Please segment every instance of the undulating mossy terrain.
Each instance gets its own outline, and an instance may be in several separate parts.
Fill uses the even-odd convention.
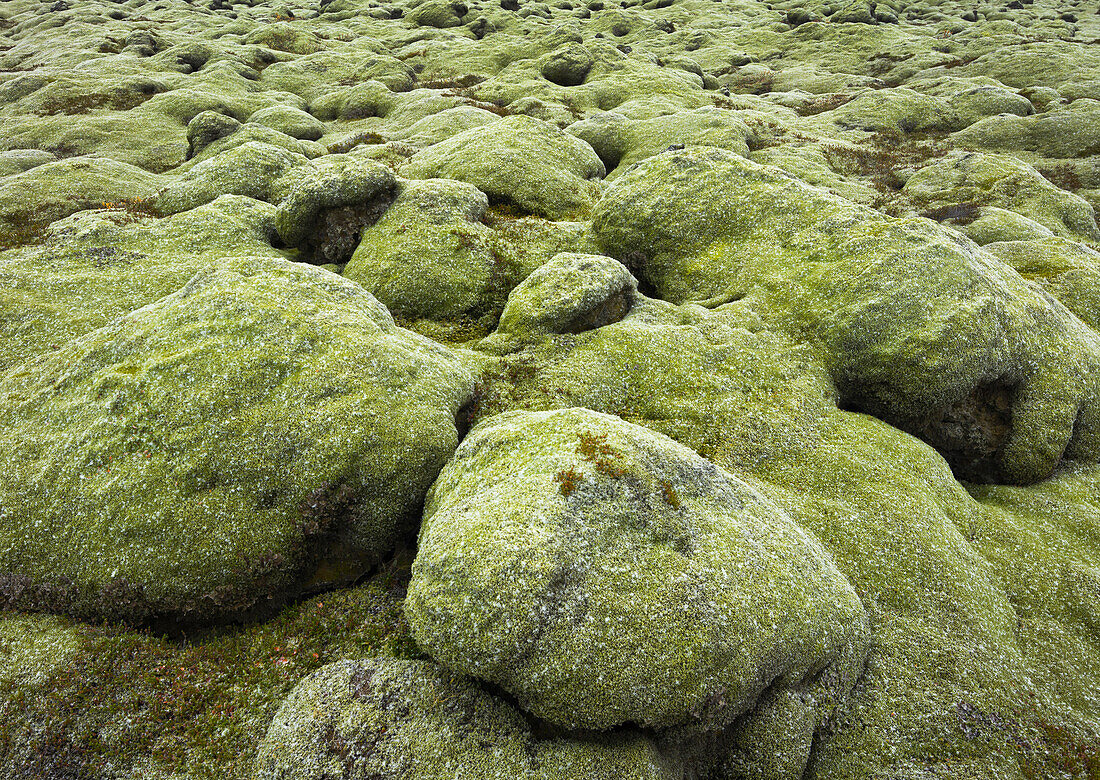
[[[1093,0],[553,0],[0,0],[0,779],[5,780],[628,780],[1100,780],[1100,49],[1100,9]]]

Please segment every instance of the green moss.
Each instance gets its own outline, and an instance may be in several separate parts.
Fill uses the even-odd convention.
[[[152,195],[164,182],[162,178],[130,165],[109,160],[96,160],[82,158],[49,163],[35,167],[25,172],[0,179],[0,249],[39,241],[45,236],[45,228],[52,222],[82,210],[102,207],[106,203],[113,203],[129,199],[142,200]]]
[[[412,554],[404,551],[361,586],[316,596],[288,608],[271,622],[209,636],[199,635],[173,640],[112,625],[89,626],[51,618],[0,614],[5,636],[14,630],[30,653],[46,647],[53,661],[36,680],[0,679],[0,771],[10,776],[109,777],[147,773],[153,777],[177,772],[196,780],[249,778],[256,748],[283,698],[302,679],[324,665],[343,658],[382,655],[411,659],[421,657],[402,614],[401,603],[409,575]],[[20,663],[20,656],[6,655],[7,663]],[[67,643],[68,651],[59,653],[56,642]]]
[[[406,609],[419,642],[443,665],[501,686],[526,710],[559,726],[603,730],[631,722],[667,733],[681,728],[689,735],[720,729],[755,707],[749,720],[769,721],[771,702],[758,699],[768,686],[792,691],[810,727],[805,734],[762,725],[758,732],[777,745],[790,745],[804,766],[814,733],[837,702],[844,699],[863,662],[864,609],[816,542],[739,480],[667,438],[614,417],[576,408],[539,413],[510,412],[487,420],[469,434],[429,494]]]
[[[183,289],[8,373],[0,384],[6,463],[0,483],[5,521],[0,556],[0,599],[10,606],[142,624],[164,620],[182,627],[269,612],[304,589],[352,581],[412,530],[422,497],[458,442],[453,418],[467,398],[469,377],[456,354],[397,328],[377,301],[355,285],[325,271],[283,261],[255,257],[196,278]]]
[[[229,196],[207,206],[160,221],[146,217],[146,201],[123,201],[107,204],[96,203],[93,211],[76,214],[33,237],[41,246],[5,252],[0,258],[0,372],[39,354],[56,350],[72,339],[179,289],[198,272],[232,256],[280,256],[268,243],[274,209],[250,199]]]
[[[402,175],[412,178],[447,177],[467,182],[476,186],[493,200],[515,204],[529,213],[557,220],[583,218],[590,209],[599,189],[590,181],[606,174],[603,164],[587,144],[544,122],[525,116],[512,116],[483,127],[471,128],[416,154],[401,169]]]

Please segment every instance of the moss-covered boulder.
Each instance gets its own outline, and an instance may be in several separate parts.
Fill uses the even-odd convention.
[[[532,340],[555,333],[575,333],[603,326],[622,319],[632,306],[637,292],[637,281],[622,264],[607,256],[564,253],[556,256],[535,271],[511,291],[497,327],[497,334],[507,340]]]
[[[82,210],[100,208],[123,203],[135,203],[151,197],[165,184],[164,178],[128,164],[112,160],[75,157],[39,165],[0,180],[0,248],[41,240],[45,228],[52,222]]]
[[[1019,213],[994,206],[984,206],[977,208],[966,206],[957,207],[947,206],[944,210],[931,212],[933,216],[940,217],[939,221],[955,228],[979,245],[984,246],[992,243],[1037,240],[1055,235],[1049,228]]]
[[[295,688],[273,720],[257,756],[253,780],[356,780],[367,777],[385,780],[443,780],[458,777],[476,780],[559,778],[670,780],[683,777],[684,764],[663,755],[651,740],[636,732],[600,738],[540,735],[519,709],[479,688],[474,682],[428,661],[370,658],[341,661],[321,668]]]
[[[156,197],[156,208],[159,213],[166,215],[188,210],[209,202],[224,194],[241,195],[260,200],[274,199],[273,186],[286,171],[307,164],[304,156],[261,142],[248,142],[198,163],[166,188]]]
[[[249,779],[258,745],[287,695],[302,680],[321,667],[342,659],[377,655],[419,657],[400,608],[412,555],[401,549],[392,561],[354,586],[301,599],[270,620],[220,631],[188,632],[187,641],[118,624],[92,624],[53,615],[0,611],[0,710],[21,713],[0,722],[0,774],[9,778],[44,778],[53,776],[124,777],[160,777],[176,775]]]
[[[673,147],[702,145],[726,149],[745,156],[749,153],[747,140],[753,133],[740,116],[717,108],[703,108],[690,111],[681,111],[674,114],[636,119],[630,119],[613,111],[570,125],[568,132],[584,140],[593,147],[609,171],[608,178],[638,162]]]
[[[360,244],[344,270],[344,275],[364,286],[395,314],[408,319],[458,320],[466,316],[478,316],[485,307],[498,260],[494,258],[491,229],[479,222],[488,207],[487,197],[474,186],[453,180],[431,179],[401,182],[396,200],[378,222],[364,230]]]
[[[83,211],[52,223],[45,232],[43,245],[17,248],[0,254],[0,373],[34,356],[54,350],[74,338],[101,327],[116,318],[178,290],[200,271],[215,268],[233,256],[280,256],[270,245],[274,230],[274,206],[241,196],[225,195],[211,203],[161,220],[122,204],[114,208]]]
[[[128,111],[99,111],[73,116],[62,114],[13,118],[5,117],[5,132],[0,141],[0,148],[34,148],[53,153],[60,157],[93,156],[110,159],[154,173],[163,173],[176,167],[186,159],[189,149],[185,128],[177,119],[146,109],[142,106]]]
[[[488,419],[472,431],[433,487],[425,512],[406,608],[417,642],[444,665],[499,685],[530,712],[563,726],[604,729],[630,722],[659,729],[717,730],[754,707],[766,689],[796,690],[777,707],[798,709],[812,728],[794,737],[804,763],[812,737],[832,701],[845,696],[862,663],[867,625],[861,602],[817,541],[746,484],[668,438],[610,416],[581,408],[542,413],[511,412]],[[759,702],[763,720],[770,706]]]
[[[1029,240],[1018,240],[999,242],[988,245],[986,249],[997,258],[1013,268],[1025,278],[1038,284],[1084,322],[1100,333],[1100,252],[1083,244],[1056,237],[1042,237]]]
[[[594,64],[594,59],[588,49],[578,42],[574,42],[565,45],[541,58],[540,67],[540,72],[543,77],[556,84],[567,87],[582,84]]]
[[[5,606],[140,623],[166,621],[177,627],[266,611],[305,589],[355,580],[413,528],[422,497],[458,442],[454,415],[469,396],[471,381],[455,354],[394,326],[387,311],[364,290],[325,271],[270,259],[242,260],[190,281],[183,289],[8,373],[0,383],[3,465],[0,481],[0,600]]]
[[[499,116],[483,108],[461,105],[449,108],[415,120],[405,129],[395,132],[392,136],[416,148],[422,148],[438,143],[466,130],[490,124],[500,120]]]
[[[931,220],[889,218],[807,185],[793,177],[720,150],[699,147],[652,157],[617,179],[595,209],[594,229],[605,252],[625,262],[660,294],[675,301],[702,300],[711,305],[743,298],[781,329],[818,345],[846,402],[880,416],[934,444],[965,479],[1028,482],[1048,476],[1062,457],[1094,459],[1100,456],[1100,343],[1096,334],[1061,305],[1037,291],[1010,268]]]
[[[312,141],[316,141],[322,137],[325,131],[324,125],[317,119],[303,110],[288,106],[277,106],[262,109],[254,113],[248,118],[249,122],[256,123],[279,131],[294,138]]]
[[[241,127],[241,122],[235,118],[215,111],[204,111],[191,119],[187,126],[187,137],[190,149],[188,157],[193,157],[212,143],[233,133]]]
[[[233,130],[231,124],[228,128],[230,132],[211,141],[205,146],[197,146],[191,159],[179,166],[175,173],[185,175],[193,168],[202,163],[238,147],[251,143],[259,143],[311,159],[328,154],[327,148],[318,142],[298,139],[278,130],[254,123],[246,123]],[[197,117],[195,121],[207,115],[211,112],[205,112]]]
[[[961,125],[966,126],[985,118],[1005,114],[1025,116],[1035,113],[1034,105],[1027,97],[997,84],[983,84],[962,89],[949,97],[950,106],[959,114]]]
[[[351,121],[374,117],[385,117],[397,105],[397,98],[387,85],[373,79],[350,86],[329,90],[311,100],[309,107],[310,113],[321,121],[340,120]]]
[[[38,166],[58,160],[56,155],[41,150],[31,149],[14,149],[0,152],[0,178],[24,172]]]
[[[1100,107],[1095,100],[1080,100],[1064,108],[1027,116],[1003,114],[982,119],[952,136],[953,142],[963,148],[997,151],[1030,152],[1049,158],[1070,158],[1091,156],[1100,152]]]
[[[926,166],[906,180],[903,191],[924,213],[935,218],[965,218],[981,206],[993,206],[1014,212],[1045,227],[1059,236],[1100,242],[1100,232],[1092,205],[1079,196],[1055,186],[1030,165],[1012,156],[980,153],[951,154]]]
[[[402,175],[411,178],[450,178],[471,183],[487,194],[492,202],[511,204],[525,212],[556,220],[563,220],[586,215],[599,193],[597,185],[591,180],[605,176],[604,165],[589,145],[543,121],[525,116],[510,116],[492,124],[463,131],[413,156],[401,170]]]
[[[263,46],[279,51],[302,55],[313,54],[326,48],[326,44],[323,39],[303,25],[294,25],[284,20],[273,24],[258,25],[248,33],[244,39],[244,43]]]
[[[915,91],[906,87],[864,91],[825,116],[843,128],[877,132],[902,132],[951,131],[961,126],[960,117],[947,100]]]
[[[462,22],[462,18],[468,11],[468,6],[464,3],[456,1],[440,0],[427,0],[418,4],[406,17],[409,22],[415,25],[442,29],[460,26]]]
[[[279,203],[276,215],[276,229],[286,245],[300,248],[307,259],[320,263],[345,263],[351,256],[359,242],[362,229],[376,221],[392,203],[396,193],[396,180],[392,172],[381,163],[348,155],[330,155],[309,168],[294,171],[276,184],[276,188],[286,193]]]
[[[199,273],[241,273],[243,258],[308,261],[357,278],[389,305],[397,323],[443,344],[473,346],[471,401],[457,413],[460,434],[500,412],[587,407],[668,436],[759,491],[828,551],[868,613],[872,647],[859,679],[845,697],[777,683],[726,728],[571,730],[527,712],[501,688],[442,672],[414,642],[403,611],[413,553],[400,552],[376,577],[313,595],[296,596],[335,538],[310,535],[268,605],[293,597],[271,620],[225,626],[219,618],[250,615],[205,602],[214,625],[197,627],[185,613],[148,619],[186,642],[122,623],[102,622],[139,601],[125,581],[87,588],[114,611],[82,613],[93,620],[0,608],[0,777],[20,780],[250,780],[254,756],[283,699],[309,674],[330,663],[395,654],[423,670],[357,710],[317,693],[282,732],[278,770],[362,779],[371,773],[556,779],[617,775],[725,780],[1092,780],[1100,777],[1099,466],[1091,461],[1100,246],[1087,206],[1100,207],[1100,18],[1094,5],[1023,0],[992,5],[967,0],[7,0],[0,3],[0,233],[16,223],[16,240],[0,239],[0,374],[40,383],[26,399],[55,416],[36,418],[41,432],[3,434],[4,485],[34,488],[58,521],[58,550],[99,521],[86,565],[109,559],[109,547],[184,583],[187,555],[201,564],[248,487],[194,491],[175,504],[165,537],[112,519],[118,505],[142,513],[151,499],[120,477],[113,489],[83,461],[59,473],[19,460],[33,444],[45,452],[87,453],[118,433],[68,395],[68,379],[98,369],[66,356],[120,318],[129,322]],[[323,392],[361,381],[371,366],[406,371],[411,384],[394,381],[390,396],[414,390],[419,362],[373,360],[361,346],[365,325],[340,329],[332,381],[307,373],[319,364],[273,358],[269,391],[285,401],[279,412],[328,415]],[[346,159],[375,160],[395,174],[376,194],[355,195],[351,168],[333,173],[331,186],[367,200],[305,211],[300,234],[290,243],[275,229],[275,211],[301,182]],[[209,394],[180,380],[173,419],[183,472],[250,422],[281,424],[265,407],[250,405],[234,420],[210,413]],[[318,435],[335,465],[371,447],[367,423],[339,409],[302,436]],[[153,211],[145,196],[167,187],[181,194],[216,165],[228,194],[166,217]],[[396,177],[444,143],[479,180]],[[296,463],[265,444],[233,461],[265,473],[264,484],[298,484]],[[698,159],[700,145],[787,171],[716,164],[710,182],[660,161]],[[323,327],[304,296],[286,296],[285,354]],[[246,148],[280,149],[298,162],[275,176],[248,165]],[[256,525],[293,539],[289,502]],[[604,183],[588,177],[585,142],[609,171]],[[213,516],[206,548],[182,530]],[[128,382],[132,363],[112,363],[103,384]],[[199,337],[178,317],[172,340],[192,346]],[[248,312],[212,329],[243,335]],[[36,592],[60,605],[69,581]],[[352,443],[325,444],[346,428],[366,432]],[[123,473],[117,450],[105,449],[111,479]],[[393,482],[418,442],[396,451]],[[347,320],[338,299],[324,313],[335,326]],[[0,429],[24,419],[3,405]],[[1020,469],[1020,452],[1047,467]],[[246,395],[217,373],[230,398]],[[240,354],[211,334],[226,359]],[[423,187],[416,208],[401,199]]]
[[[744,300],[709,311],[693,305],[676,307],[642,298],[621,322],[573,336],[544,341],[503,358],[502,375],[515,378],[509,386],[495,384],[485,411],[582,406],[615,414],[667,434],[749,481],[824,543],[872,615],[872,649],[862,677],[815,745],[808,775],[850,779],[874,776],[891,750],[899,753],[894,766],[930,765],[946,777],[961,765],[978,778],[1012,776],[1019,764],[1056,777],[1060,761],[1098,744],[1092,724],[1092,678],[1079,672],[1097,656],[1097,641],[1088,625],[1064,618],[1055,575],[1067,556],[1073,556],[1072,594],[1089,579],[1077,576],[1078,558],[1096,547],[1092,536],[1082,538],[1097,468],[1069,463],[1051,479],[1025,488],[989,488],[1031,503],[1038,522],[1010,512],[987,515],[954,478],[941,457],[924,443],[871,417],[837,409],[835,390],[813,350],[765,329]],[[732,777],[753,776],[792,752],[742,723],[731,728],[745,739],[729,760]],[[1014,565],[989,565],[985,549]],[[1037,735],[1025,743],[1003,738],[1002,734]],[[1016,592],[1028,595],[1018,623]],[[803,728],[806,721],[788,718],[789,729]],[[1006,733],[989,724],[990,717],[1006,725]],[[1030,639],[1017,641],[1021,624]]]

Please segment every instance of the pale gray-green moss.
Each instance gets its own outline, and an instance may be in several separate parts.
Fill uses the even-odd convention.
[[[1012,590],[1034,590],[1031,571],[1047,571],[1042,549],[1075,550],[1079,533],[1088,534],[1089,480],[1068,482],[1053,501],[1046,485],[1063,485],[1063,478],[1029,488],[987,488],[982,491],[1011,493],[1049,518],[1026,537],[1034,553],[1010,569],[990,563],[983,554],[991,529],[982,509],[957,484],[941,458],[927,446],[873,418],[835,410],[829,378],[811,351],[763,330],[743,302],[712,311],[643,301],[620,323],[538,345],[506,357],[500,373],[513,381],[499,385],[485,402],[487,414],[502,408],[546,409],[577,405],[616,413],[676,438],[742,475],[822,541],[870,611],[873,643],[865,673],[812,755],[812,771],[823,777],[863,778],[880,771],[887,754],[893,766],[927,766],[945,778],[962,766],[973,777],[1057,778],[1061,766],[1077,767],[1079,775],[1093,766],[1084,757],[1100,742],[1093,705],[1086,703],[1096,682],[1082,670],[1098,650],[1090,624],[1051,617],[1020,636]],[[745,741],[728,762],[746,773],[790,752],[743,723],[733,729]],[[1090,579],[1076,556],[1067,589],[1080,612]],[[1036,592],[1032,602],[1063,615],[1050,588]],[[1018,531],[1005,527],[992,538],[1010,546]],[[1074,505],[1070,529],[1058,521]],[[774,713],[794,727],[800,720]],[[1002,523],[1019,516],[1009,507]]]
[[[607,122],[612,139],[597,148],[602,158],[638,161],[675,144],[705,142],[741,153],[740,122],[751,158],[893,216],[924,212],[948,229],[968,235],[1094,327],[1094,258],[1082,244],[1080,197],[1100,205],[1095,113],[1100,93],[1100,15],[1049,0],[997,7],[952,0],[935,3],[661,0],[632,4],[464,0],[456,27],[411,26],[416,0],[379,5],[369,0],[115,3],[98,0],[10,0],[0,3],[0,168],[0,213],[17,206],[21,248],[0,255],[0,364],[6,371],[174,291],[196,272],[244,255],[276,256],[271,206],[232,195],[162,221],[149,218],[136,171],[162,174],[148,191],[179,184],[195,167],[245,144],[265,144],[311,160],[334,150],[377,160],[395,170],[418,151],[509,114],[524,114],[570,132]],[[510,407],[586,406],[618,414],[672,436],[754,483],[825,544],[872,614],[872,657],[846,708],[820,732],[809,773],[821,778],[915,777],[1074,780],[1100,775],[1100,714],[1097,710],[1092,466],[1067,463],[1049,480],[1023,488],[973,488],[980,504],[964,497],[937,453],[874,418],[836,411],[829,353],[776,318],[791,302],[763,305],[750,288],[745,298],[709,311],[639,298],[623,321],[575,334],[547,334],[487,366],[465,419]],[[0,776],[214,780],[248,777],[252,754],[281,698],[312,665],[379,653],[378,620],[399,617],[400,587],[383,598],[360,599],[357,587],[287,611],[273,622],[180,647],[151,637],[44,617],[10,616],[0,654],[22,683],[0,685]],[[483,216],[506,268],[477,321],[407,323],[438,338],[464,342],[484,336],[510,287],[559,251],[598,253],[585,224],[519,219],[505,207]],[[661,744],[695,775],[780,773],[789,749],[735,723],[727,764]],[[959,145],[1010,155],[1030,167],[998,163],[1006,175],[941,173]],[[1008,386],[974,396],[1003,424],[1014,410]],[[78,176],[18,176],[57,163],[90,163]],[[777,705],[767,719],[794,734],[808,721]],[[99,210],[101,176],[123,208]],[[335,233],[354,249],[355,220],[337,220]],[[909,197],[933,178],[938,202]],[[34,680],[55,647],[62,667]],[[852,268],[840,281],[875,278]],[[88,640],[73,657],[73,634]],[[1054,362],[1073,362],[1072,344]],[[593,764],[608,760],[590,744]]]
[[[105,325],[111,320],[178,290],[200,270],[215,268],[235,256],[280,256],[269,244],[274,231],[274,206],[240,196],[223,196],[210,204],[161,220],[122,207],[84,211],[51,224],[42,245],[11,250],[0,255],[0,373],[31,357],[55,350],[73,338]]]
[[[430,662],[371,658],[341,661],[318,670],[292,692],[274,718],[257,756],[254,780],[355,780],[364,777],[448,780],[458,777],[474,780],[528,780],[562,778],[673,780],[683,777],[685,769],[681,762],[664,756],[650,740],[635,731],[605,736],[539,736],[520,710],[478,687],[474,682]]]
[[[391,205],[397,184],[391,171],[378,162],[346,155],[328,155],[320,161],[304,169],[290,171],[272,186],[282,192],[275,218],[277,232],[288,245],[302,248],[306,259],[319,263],[344,263],[350,258],[358,243],[363,227],[372,224]]]
[[[670,116],[666,115],[643,119],[630,119],[617,112],[608,112],[570,126],[567,131],[586,141],[594,148],[609,171],[608,178],[638,162],[666,150],[671,146],[702,145],[723,148],[745,156],[749,153],[747,141],[752,132],[739,115],[716,108],[703,108],[690,111],[680,111]]]
[[[151,196],[165,183],[162,178],[130,165],[112,160],[97,160],[80,157],[37,165],[24,172],[0,180],[0,248],[40,241],[45,227],[51,222],[83,210],[110,207],[127,202],[135,203]]]
[[[989,252],[1013,268],[1025,278],[1039,284],[1045,290],[1091,327],[1100,333],[1100,253],[1082,244],[1061,238],[1051,237],[1029,240],[1016,240],[994,243],[987,246]]]
[[[405,607],[419,644],[448,667],[500,685],[532,713],[563,726],[605,729],[629,722],[658,729],[714,730],[754,707],[765,689],[796,689],[811,731],[793,737],[804,766],[813,734],[832,704],[844,697],[862,665],[867,633],[863,606],[818,543],[747,485],[672,440],[622,420],[581,408],[542,413],[510,412],[487,420],[472,431],[436,482],[429,497]],[[785,734],[770,734],[772,742],[783,742]]]
[[[499,291],[491,292],[495,277],[507,272],[494,245],[494,232],[480,221],[489,205],[485,194],[472,185],[444,179],[402,182],[395,201],[378,222],[364,230],[359,245],[344,270],[345,276],[361,284],[381,301],[396,315],[414,320],[422,318],[439,321],[453,321],[482,315],[489,297],[499,297]]]
[[[411,178],[447,177],[471,183],[498,202],[512,204],[526,212],[556,220],[568,219],[586,216],[599,192],[592,180],[604,177],[604,164],[586,143],[546,123],[529,117],[515,116],[485,126],[463,131],[413,156],[401,170],[402,175]]]
[[[242,195],[259,200],[273,200],[273,185],[287,170],[307,164],[306,158],[268,144],[257,142],[248,142],[203,161],[194,166],[157,196],[156,207],[159,213],[168,215],[191,209],[209,202],[224,194]]]
[[[555,333],[574,333],[604,326],[620,320],[632,307],[637,291],[637,281],[622,264],[606,256],[564,253],[556,256],[537,269],[511,291],[497,327],[496,342],[502,345],[514,341],[534,340]],[[480,349],[487,349],[491,343],[487,340],[478,345]]]
[[[975,206],[991,205],[1015,212],[1043,226],[1055,234],[1067,238],[1088,241],[1100,241],[1094,209],[1087,201],[1052,184],[1028,164],[1010,156],[977,153],[951,155],[927,166],[906,181],[903,191],[913,202],[930,214],[949,219],[954,214],[962,215]]]
[[[10,778],[85,776],[113,780],[135,778],[249,779],[258,745],[286,695],[308,674],[339,659],[381,655],[419,659],[400,608],[412,555],[403,552],[363,584],[305,600],[287,608],[272,620],[225,632],[189,635],[184,642],[116,626],[95,626],[58,616],[0,613],[0,775]]]

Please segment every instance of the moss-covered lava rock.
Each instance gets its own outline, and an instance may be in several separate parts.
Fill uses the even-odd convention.
[[[555,333],[575,333],[604,326],[620,320],[633,306],[638,282],[622,264],[607,256],[562,253],[538,268],[511,291],[497,327],[498,341],[517,340],[533,340]]]
[[[486,126],[463,131],[413,156],[401,170],[402,175],[411,178],[446,177],[470,183],[487,193],[492,201],[511,204],[529,213],[557,220],[586,216],[599,192],[593,180],[604,177],[605,168],[595,152],[584,142],[542,121],[526,116],[511,116]]]
[[[715,730],[754,707],[766,689],[796,689],[794,698],[780,692],[781,708],[799,707],[810,731],[797,737],[804,762],[829,702],[844,698],[862,663],[868,626],[861,602],[819,543],[753,489],[672,440],[617,418],[577,408],[542,413],[511,412],[489,419],[471,432],[434,486],[427,505],[406,610],[419,644],[445,665],[499,685],[532,713],[564,726],[603,729],[630,723],[661,729]],[[766,721],[771,706],[763,700],[757,713]]]
[[[696,300],[710,306],[744,298],[778,328],[818,345],[845,400],[923,437],[944,453],[963,479],[1030,483],[1048,476],[1063,457],[1095,459],[1100,455],[1100,337],[1055,300],[1037,291],[1014,271],[957,234],[922,218],[894,219],[808,185],[789,175],[716,148],[697,147],[651,157],[616,180],[596,207],[593,227],[604,250],[633,267],[640,278],[672,301]]]
[[[553,780],[630,777],[724,780],[1091,780],[1100,776],[1100,637],[1097,614],[1100,291],[1100,15],[1082,0],[774,0],[4,0],[0,5],[0,566],[0,777],[16,780],[250,780],[266,732],[264,772],[294,777],[493,776]],[[867,612],[867,663],[831,658],[818,679],[787,679],[685,725],[646,729],[625,722],[598,733],[547,722],[504,688],[446,672],[412,640],[403,610],[412,554],[399,554],[402,577],[347,582],[419,529],[426,492],[464,435],[499,414],[584,408],[671,438],[685,461],[734,475],[824,551]],[[555,523],[599,485],[628,516],[662,522],[694,510],[677,487],[677,511],[647,465],[630,487],[576,451],[577,441],[537,456],[574,458],[534,476],[498,520],[514,519],[537,492]],[[712,643],[705,625],[691,637],[650,643],[625,662],[615,635],[593,665],[625,678]],[[358,700],[324,674],[294,695],[279,726],[268,729],[284,697],[311,672],[333,663],[371,670],[384,685]],[[653,568],[581,583],[596,600],[659,571]],[[638,522],[603,548],[647,550]],[[514,602],[524,618],[549,601],[546,590]],[[468,490],[508,467],[504,454]]]
[[[422,498],[458,442],[454,415],[469,396],[472,380],[455,354],[395,326],[385,309],[360,288],[326,271],[270,259],[242,260],[195,278],[178,292],[131,313],[7,374],[0,384],[4,468],[0,484],[0,592],[4,605],[131,622],[172,621],[179,626],[266,611],[308,588],[350,582],[392,550],[399,538],[413,530]]]
[[[661,753],[651,740],[636,731],[602,737],[540,734],[519,709],[480,688],[475,682],[429,661],[369,658],[343,661],[319,669],[290,694],[272,722],[257,757],[254,780],[357,780],[368,777],[384,780],[442,780],[457,777],[481,780],[560,778],[675,780],[684,776],[683,763]]]

